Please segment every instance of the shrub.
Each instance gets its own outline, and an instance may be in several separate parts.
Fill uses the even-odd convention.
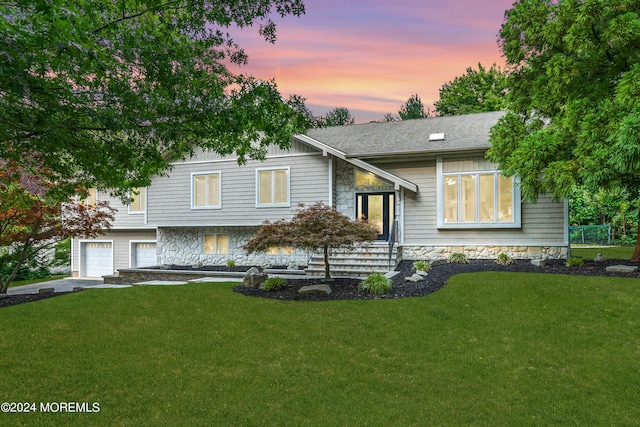
[[[382,274],[378,272],[373,272],[360,284],[360,288],[368,293],[377,295],[382,294],[388,293],[392,287],[392,283],[390,279],[386,277]]]
[[[572,257],[568,259],[566,263],[566,266],[571,267],[579,267],[583,265],[584,265],[584,261],[582,258],[578,257]]]
[[[236,266],[236,264],[235,260],[231,259],[229,259],[228,261],[227,259],[226,265],[227,267],[232,268]]]
[[[431,264],[427,261],[422,260],[418,261],[415,261],[413,264],[414,269],[417,271],[423,271],[428,272],[430,269]]]
[[[508,255],[504,253],[500,253],[497,257],[495,261],[496,264],[505,265],[509,265],[514,263],[515,262],[513,258]]]
[[[452,253],[449,259],[449,262],[452,263],[466,264],[469,262],[465,254],[463,253]]]
[[[279,290],[285,286],[287,281],[283,278],[277,277],[273,277],[265,280],[259,287],[261,290],[268,291],[275,291]]]

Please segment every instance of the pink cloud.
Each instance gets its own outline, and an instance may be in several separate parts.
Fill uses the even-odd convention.
[[[438,91],[442,85],[464,73],[468,66],[476,67],[479,62],[487,66],[504,63],[497,45],[497,37],[505,10],[511,6],[512,0],[493,1],[488,4],[472,0],[428,1],[406,1],[395,4],[379,1],[338,2],[334,0],[306,0],[307,14],[301,18],[287,18],[278,21],[278,40],[274,46],[265,42],[250,29],[237,33],[236,40],[249,54],[249,65],[235,70],[262,78],[275,78],[281,92],[286,95],[295,93],[305,97],[316,114],[322,114],[338,105],[350,108],[358,123],[379,119],[386,113],[395,113],[413,93],[418,93],[427,107],[439,98]]]

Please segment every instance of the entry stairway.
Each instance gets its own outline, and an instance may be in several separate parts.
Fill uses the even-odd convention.
[[[331,251],[329,256],[330,270],[332,277],[365,277],[374,271],[382,273],[386,273],[394,269],[397,264],[397,251],[395,245],[391,257],[391,261],[389,261],[389,246],[386,244],[373,244],[359,245],[354,249],[349,251],[341,250],[335,250]],[[325,268],[323,254],[313,254],[304,273],[310,276],[324,276]]]

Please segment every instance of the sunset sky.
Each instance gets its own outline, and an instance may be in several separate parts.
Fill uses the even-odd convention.
[[[512,6],[514,0],[371,0],[305,0],[306,14],[299,18],[291,17],[275,20],[278,27],[276,44],[270,45],[257,34],[257,27],[234,33],[236,42],[245,49],[249,57],[249,65],[233,70],[264,79],[275,79],[281,93],[285,96],[294,93],[307,98],[307,105],[315,115],[321,115],[336,107],[348,107],[358,124],[380,119],[387,113],[396,113],[412,94],[417,92],[426,108],[439,98],[439,90],[444,84],[465,73],[467,67],[477,68],[478,61],[488,68],[494,63],[503,68],[504,61],[497,43],[497,36],[504,17],[504,12]]]

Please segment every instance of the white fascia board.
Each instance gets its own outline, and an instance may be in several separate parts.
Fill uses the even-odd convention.
[[[296,135],[295,138],[316,148],[322,151],[324,155],[330,154],[338,158],[383,178],[394,183],[397,190],[401,187],[409,190],[415,193],[418,191],[418,186],[413,183],[359,159],[347,157],[346,153],[331,147],[306,135]]]

